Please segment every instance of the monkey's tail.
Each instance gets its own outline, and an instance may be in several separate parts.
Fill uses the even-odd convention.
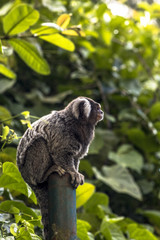
[[[49,224],[48,203],[48,187],[47,182],[45,182],[36,186],[32,186],[32,188],[34,191],[40,206],[41,213],[42,217],[42,221],[44,228],[43,233],[44,231],[44,239],[47,240],[49,239]]]

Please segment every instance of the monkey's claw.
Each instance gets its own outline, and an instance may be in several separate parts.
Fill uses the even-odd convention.
[[[46,173],[44,177],[44,180],[48,180],[46,179],[54,172],[56,172],[60,175],[58,176],[63,176],[66,172],[62,167],[55,165],[54,165],[50,168],[49,169]]]
[[[84,183],[84,176],[81,174],[77,172],[69,171],[68,173],[70,174],[71,178],[71,184],[72,184],[74,188],[76,188],[80,185],[83,185]]]

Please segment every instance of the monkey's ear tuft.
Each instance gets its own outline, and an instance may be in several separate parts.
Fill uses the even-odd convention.
[[[78,100],[77,98],[73,104],[72,112],[75,117],[76,118],[78,119],[80,115],[81,114],[82,114],[87,118],[89,117],[91,110],[91,106],[90,102],[86,99],[82,97],[79,97]]]

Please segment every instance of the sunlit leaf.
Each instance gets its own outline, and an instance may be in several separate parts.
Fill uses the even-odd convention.
[[[44,75],[48,75],[50,73],[50,69],[48,64],[44,58],[42,58],[34,46],[28,42],[24,40],[16,39],[10,39],[9,42],[20,57],[28,66],[37,72]]]
[[[12,9],[3,19],[3,24],[4,32],[8,35],[14,35],[25,31],[31,26],[35,24],[39,18],[39,12],[31,7],[30,5],[24,4],[20,4]]]
[[[131,239],[138,240],[158,240],[149,230],[144,228],[143,226],[139,226],[138,224],[134,223],[133,224],[129,224],[127,227],[127,231],[129,235],[130,240]]]
[[[32,128],[30,120],[22,120],[24,119],[20,120],[23,125],[25,125],[26,124],[28,128]]]
[[[82,239],[85,240],[90,240],[89,236],[88,235],[88,231],[90,230],[91,226],[88,222],[81,220],[78,219],[77,222],[77,234],[78,238],[82,240]]]
[[[13,236],[17,236],[18,226],[16,223],[13,223],[10,227],[10,231]]]
[[[22,114],[25,118],[26,119],[30,116],[30,112],[28,111],[23,111],[22,113],[21,111],[21,116]]]
[[[15,2],[7,2],[6,0],[6,5],[5,3],[2,7],[1,5],[0,12],[0,16],[2,16],[6,15],[6,14],[12,7],[14,3]]]
[[[78,208],[85,204],[86,201],[87,203],[87,200],[91,197],[95,190],[95,186],[89,183],[85,183],[84,185],[81,185],[77,188],[76,193],[76,207]]]
[[[0,187],[4,187],[6,189],[10,189],[12,192],[12,190],[17,191],[25,195],[29,198],[35,203],[37,203],[37,201],[34,193],[31,189],[24,181],[18,169],[13,163],[9,162],[5,162],[3,165],[3,173],[0,178]]]
[[[38,36],[42,39],[55,45],[69,51],[74,51],[75,47],[72,41],[57,33],[55,33],[55,34],[43,36]]]
[[[4,126],[3,128],[2,126],[2,132],[1,141],[2,141],[6,140],[9,133],[9,131],[10,131],[8,126]]]
[[[57,26],[58,24],[61,28],[65,29],[68,25],[70,21],[71,18],[69,14],[62,14],[57,20]]]
[[[16,74],[11,70],[4,65],[2,64],[0,64],[0,73],[9,78],[14,79],[16,78]]]
[[[72,28],[64,30],[63,32],[62,30],[62,34],[70,36],[78,36],[85,37],[86,36],[84,32],[80,29],[75,27],[75,28],[72,29]]]
[[[62,28],[58,25],[54,23],[50,22],[46,23],[42,23],[41,25],[45,27],[53,28],[54,29],[58,31],[56,32],[60,31],[59,32],[63,31],[63,28]]]

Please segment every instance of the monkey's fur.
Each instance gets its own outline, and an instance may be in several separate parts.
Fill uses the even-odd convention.
[[[91,99],[84,97],[79,97],[72,101],[64,110],[51,112],[51,114],[44,116],[32,124],[32,128],[27,129],[19,143],[17,151],[17,163],[23,178],[31,187],[34,191],[39,202],[42,215],[42,220],[44,227],[44,235],[46,240],[48,239],[48,199],[47,178],[51,173],[56,172],[61,176],[68,172],[71,177],[71,183],[76,189],[79,184],[84,184],[84,176],[78,172],[80,159],[86,155],[90,144],[93,139],[95,126],[97,122],[103,119],[103,113],[101,110],[100,105]]]

